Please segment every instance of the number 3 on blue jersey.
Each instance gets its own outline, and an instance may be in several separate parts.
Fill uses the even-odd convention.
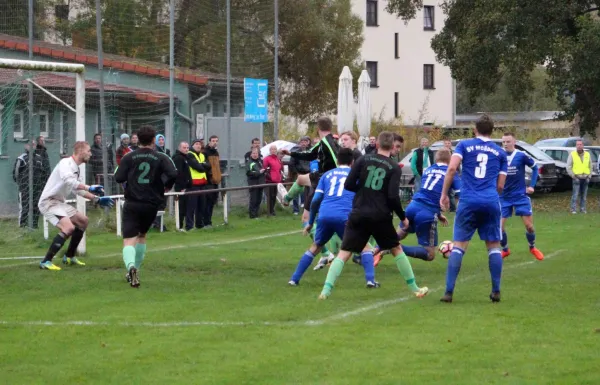
[[[480,164],[475,168],[474,175],[475,177],[481,179],[485,178],[487,168],[486,168],[488,160],[488,155],[485,153],[479,153],[477,156],[477,162]]]
[[[331,178],[330,187],[328,194],[328,196],[333,196],[337,186],[337,192],[336,196],[341,197],[344,190],[345,180],[346,182],[346,177],[343,177],[338,180],[338,176],[335,176]]]

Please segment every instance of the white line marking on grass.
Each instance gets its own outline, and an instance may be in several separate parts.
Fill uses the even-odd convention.
[[[244,327],[253,326],[295,326],[305,324],[304,322],[296,322],[292,321],[286,322],[270,322],[266,321],[262,322],[238,322],[196,321],[159,322],[123,322],[79,321],[65,321],[61,322],[47,321],[0,321],[0,325],[13,326],[89,326],[94,327],[103,326],[112,327],[116,326],[125,327],[149,327],[162,328],[185,327],[210,326],[222,327],[235,326],[240,326]]]
[[[311,321],[307,321],[307,324],[321,325],[327,322],[344,319],[367,312],[397,304],[416,297],[412,296],[406,296],[399,298],[377,302],[373,304],[355,309],[355,310],[348,311],[332,315],[319,320]],[[503,271],[533,264],[538,262],[543,263],[543,262],[535,260],[525,262],[506,266],[504,266]],[[554,257],[566,250],[557,250],[545,256],[545,259],[549,259]],[[474,274],[475,275],[468,276],[458,280],[458,282],[464,282],[478,277],[480,275]],[[441,286],[437,288],[428,290],[430,294],[445,289],[445,286]]]
[[[146,254],[150,253],[182,249],[193,247],[208,247],[225,245],[239,243],[247,242],[277,237],[301,233],[303,230],[295,230],[293,231],[255,236],[251,238],[231,239],[217,242],[199,243],[188,243],[165,247],[151,248],[146,251]],[[108,258],[121,256],[123,254],[119,252],[120,253],[114,253],[101,255],[90,257],[90,260]],[[26,262],[22,263],[9,265],[0,265],[0,269],[14,267],[36,264],[37,262]],[[43,255],[39,257],[10,257],[0,258],[0,260],[8,260],[31,259],[37,258],[38,259],[43,259]]]
[[[19,260],[36,259],[43,258],[43,256],[21,256],[19,257],[0,257],[0,260]]]
[[[193,327],[205,326],[224,327],[237,326],[241,327],[258,326],[274,326],[278,327],[285,326],[319,326],[330,322],[349,318],[370,311],[383,308],[410,300],[414,296],[407,296],[399,298],[376,302],[368,306],[361,307],[357,309],[336,314],[317,320],[295,321],[225,321],[221,322],[215,321],[184,321],[162,322],[112,322],[90,321],[61,321],[57,322],[51,321],[14,321],[0,320],[0,325],[13,326],[90,326],[94,327],[103,326],[112,327],[116,326],[123,327],[151,327],[160,328]],[[538,261],[532,260],[530,261],[508,265],[503,270],[513,269],[538,263]],[[545,256],[545,260],[555,257],[566,250],[558,250]],[[459,279],[460,283],[479,277],[478,273]],[[244,242],[249,240],[233,240],[217,244],[224,244],[238,242]],[[441,286],[428,292],[431,293],[442,290],[446,287]],[[271,236],[281,236],[298,232],[298,231],[276,234]],[[252,239],[263,239],[269,236],[261,236]],[[202,244],[205,246],[213,244]]]

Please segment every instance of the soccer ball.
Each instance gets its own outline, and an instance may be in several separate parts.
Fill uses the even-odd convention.
[[[439,251],[445,259],[449,258],[451,252],[454,246],[452,242],[448,240],[441,242],[438,248]]]

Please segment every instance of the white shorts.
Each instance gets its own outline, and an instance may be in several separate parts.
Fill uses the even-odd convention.
[[[72,206],[66,203],[53,199],[47,199],[38,203],[40,213],[55,227],[63,217],[68,217],[70,218],[77,214],[77,210]]]

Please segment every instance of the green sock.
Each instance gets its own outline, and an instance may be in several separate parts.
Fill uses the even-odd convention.
[[[287,202],[289,202],[300,195],[304,190],[304,186],[299,185],[296,181],[287,193],[284,198]]]
[[[135,247],[131,246],[127,246],[123,248],[123,260],[125,264],[127,270],[128,270],[132,267],[135,267],[136,251]]]
[[[144,259],[146,250],[146,244],[137,243],[135,247],[136,254],[135,259],[135,268],[139,270]]]
[[[323,295],[328,296],[330,295],[336,281],[342,271],[344,266],[344,262],[339,258],[335,258],[332,262],[326,277],[326,280],[321,293]]]
[[[368,242],[369,246],[373,249],[375,249],[375,248],[377,244],[374,238],[371,236]]]
[[[334,234],[329,243],[330,247],[330,251],[334,254],[335,254],[339,253],[341,245],[341,241],[337,234]]]
[[[411,291],[415,292],[419,289],[416,284],[414,274],[410,263],[405,253],[403,252],[395,257],[394,260],[396,264],[398,269],[405,280]]]

